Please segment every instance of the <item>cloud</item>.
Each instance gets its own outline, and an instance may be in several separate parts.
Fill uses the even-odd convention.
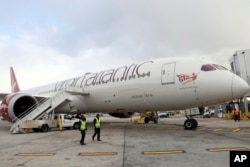
[[[1,80],[0,89],[1,92],[10,90],[9,83],[9,66],[14,66],[21,88],[26,88],[67,78],[84,74],[85,72],[102,70],[108,68],[117,67],[121,65],[150,58],[180,56],[187,57],[202,57],[219,62],[228,67],[228,58],[237,50],[244,49],[248,49],[250,41],[249,37],[250,22],[248,18],[250,14],[248,8],[250,1],[220,0],[222,1],[208,0],[203,1],[195,0],[188,1],[178,0],[174,1],[168,0],[128,0],[124,1],[110,0],[98,0],[86,1],[78,0],[72,1],[62,0],[46,1],[34,1],[26,0],[27,3],[17,1],[15,4],[7,1],[2,3],[0,7],[0,18],[1,22],[0,33],[0,76]]]

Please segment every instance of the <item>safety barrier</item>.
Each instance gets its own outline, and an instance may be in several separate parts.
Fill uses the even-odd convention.
[[[244,120],[245,121],[250,120],[250,116],[248,115],[244,112],[240,111],[240,120]],[[233,113],[227,113],[225,116],[226,119],[234,119],[234,117]]]

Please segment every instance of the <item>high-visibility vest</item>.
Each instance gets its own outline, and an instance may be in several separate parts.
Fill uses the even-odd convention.
[[[100,128],[101,126],[101,120],[97,118],[96,119],[95,126],[96,128]]]
[[[80,130],[86,130],[86,122],[81,120]]]

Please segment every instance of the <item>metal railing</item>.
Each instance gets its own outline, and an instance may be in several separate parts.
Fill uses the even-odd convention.
[[[63,91],[61,91],[57,93],[57,94],[50,98],[46,98],[41,100],[40,101],[29,108],[24,112],[22,113],[20,117],[16,118],[13,122],[15,122],[12,126],[10,130],[10,132],[14,133],[15,131],[19,131],[19,126],[23,121],[28,120],[33,120],[37,119],[43,114],[46,112],[48,114],[68,98],[70,94]]]

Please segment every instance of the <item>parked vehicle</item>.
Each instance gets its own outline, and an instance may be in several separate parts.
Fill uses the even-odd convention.
[[[170,117],[168,116],[170,115],[165,112],[161,112],[157,114],[159,118],[165,118]]]
[[[143,123],[147,124],[152,121],[153,122],[156,124],[157,122],[158,124],[158,116],[156,112],[151,112],[150,111],[142,113],[140,118],[134,120],[134,122],[138,124]]]
[[[75,129],[79,129],[79,123],[80,119],[79,118],[75,118],[70,115],[66,114],[59,114],[55,116],[54,119],[50,120],[43,119],[37,120],[28,120],[21,123],[20,128],[25,130],[29,129],[33,129],[34,132],[46,132],[50,130],[52,128],[62,128],[71,129],[71,128]]]
[[[174,116],[174,112],[172,111],[158,111],[158,113],[157,114],[159,118],[167,118],[173,116]]]

